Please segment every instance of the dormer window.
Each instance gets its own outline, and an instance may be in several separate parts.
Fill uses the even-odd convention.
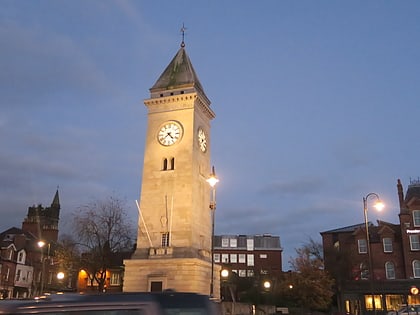
[[[22,250],[20,251],[19,251],[17,259],[17,263],[24,264],[25,264],[26,256],[25,252],[26,251]]]

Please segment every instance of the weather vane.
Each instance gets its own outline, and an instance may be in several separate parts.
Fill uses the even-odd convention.
[[[181,31],[180,29],[182,36],[182,40],[181,47],[185,47],[184,39],[185,37],[185,32],[187,28],[184,26],[184,22],[181,29]]]

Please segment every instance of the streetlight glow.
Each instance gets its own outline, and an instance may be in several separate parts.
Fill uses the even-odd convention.
[[[368,220],[368,199],[373,196],[376,200],[374,206],[374,208],[380,211],[384,208],[384,205],[379,198],[378,194],[372,192],[363,197],[363,206],[366,235],[366,240],[368,260],[369,270],[369,274],[370,292],[374,314],[376,314],[375,298],[373,286],[374,276],[373,264],[371,251],[370,244],[369,225]]]

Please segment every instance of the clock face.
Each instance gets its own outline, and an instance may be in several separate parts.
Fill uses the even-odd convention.
[[[158,135],[158,140],[162,145],[166,146],[170,146],[174,144],[180,139],[182,132],[181,126],[178,123],[171,121],[164,123],[159,130]]]
[[[198,143],[200,148],[202,152],[205,152],[207,148],[207,141],[205,133],[203,129],[199,128],[198,131],[198,135],[197,133],[198,139]]]

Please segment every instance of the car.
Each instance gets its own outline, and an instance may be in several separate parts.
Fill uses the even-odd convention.
[[[420,315],[420,305],[407,305],[409,306],[404,306],[399,309],[396,311],[390,311],[386,314],[389,315]]]
[[[33,299],[18,300],[0,300],[0,314],[31,314],[62,315],[66,314],[73,315],[153,315],[174,315],[187,313],[191,315],[213,315],[220,314],[217,304],[211,300],[207,296],[194,293],[168,292],[154,293],[145,292],[141,293],[123,293],[101,294],[56,294]]]

